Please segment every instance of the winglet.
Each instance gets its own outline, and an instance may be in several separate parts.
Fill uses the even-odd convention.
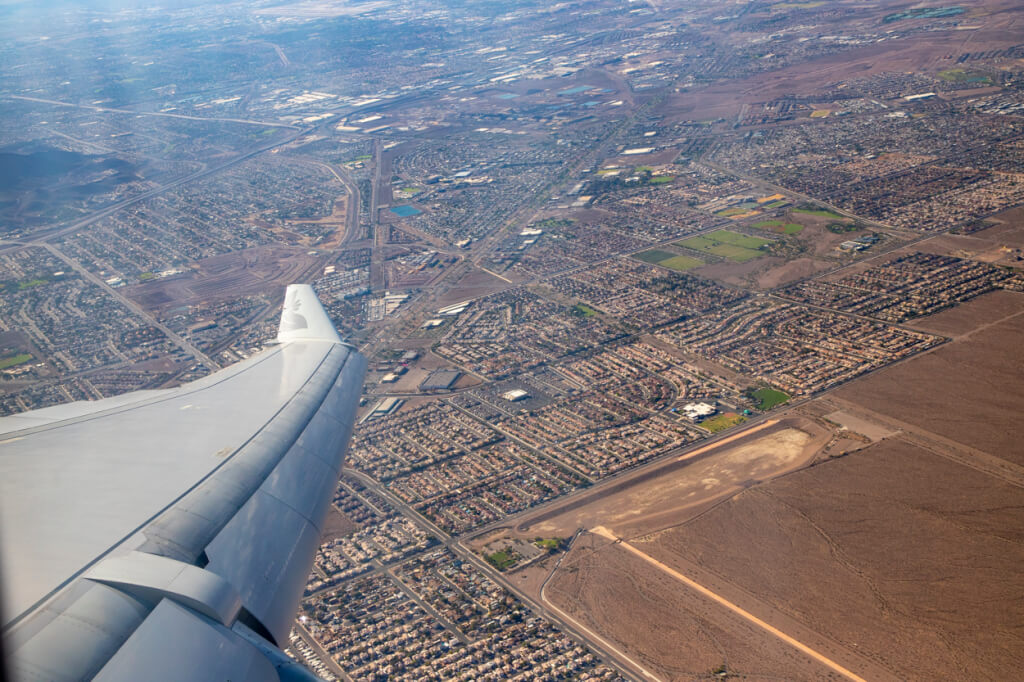
[[[342,343],[333,324],[320,303],[316,294],[310,285],[294,284],[287,287],[277,339],[281,343],[304,340],[315,340]]]

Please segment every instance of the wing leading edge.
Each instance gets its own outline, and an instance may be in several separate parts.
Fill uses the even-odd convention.
[[[236,365],[179,388],[69,406],[41,415],[28,414],[0,419],[0,568],[5,581],[4,646],[11,659],[15,680],[262,680],[312,679],[274,647],[287,639],[351,434],[367,362],[340,339],[309,286],[289,286],[276,346]]]

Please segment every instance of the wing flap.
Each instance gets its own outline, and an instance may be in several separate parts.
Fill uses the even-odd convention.
[[[140,664],[151,674],[162,659],[160,630],[177,631],[200,656],[182,654],[175,663],[197,673],[189,679],[204,679],[221,665],[209,658],[239,646],[261,651],[246,624],[270,640],[284,641],[308,573],[352,429],[366,366],[365,359],[338,338],[310,287],[290,287],[290,312],[304,316],[304,324],[282,322],[281,344],[260,355],[181,388],[68,407],[36,418],[0,419],[0,501],[0,533],[5,537],[0,553],[5,582],[4,643],[24,679],[86,679],[103,670],[97,679],[130,679]],[[160,576],[114,579],[102,572],[131,555],[152,557],[157,563],[182,567],[182,577],[158,589],[148,584]],[[222,613],[191,593],[207,594],[210,585],[227,587],[242,600],[235,622],[218,623],[207,616]],[[240,654],[242,669],[229,666],[232,679],[277,679],[263,675],[288,663],[267,651],[257,660]],[[87,651],[69,641],[82,622],[95,622],[94,636],[80,638]],[[204,644],[210,627],[225,642],[217,654]],[[51,656],[54,650],[77,652],[74,656]]]

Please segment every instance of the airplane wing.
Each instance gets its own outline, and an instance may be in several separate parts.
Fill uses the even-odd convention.
[[[276,346],[233,366],[174,389],[139,392],[93,402],[80,402],[0,419],[0,569],[4,647],[15,681],[67,681],[213,680],[241,682],[316,679],[288,660],[276,646],[286,644],[350,437],[366,367],[365,359],[340,339],[310,286],[294,284],[288,288]]]

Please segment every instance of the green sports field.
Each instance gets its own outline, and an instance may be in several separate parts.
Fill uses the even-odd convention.
[[[750,394],[752,398],[759,401],[758,409],[762,411],[766,411],[785,403],[789,400],[789,395],[783,392],[765,387],[755,390]]]
[[[716,433],[746,421],[746,417],[732,412],[728,412],[710,418],[703,421],[700,425],[713,433]]]
[[[686,256],[673,256],[673,257],[660,261],[657,264],[670,269],[678,271],[685,271],[705,264],[698,259]]]
[[[574,316],[588,318],[596,315],[598,311],[583,303],[578,303],[571,308],[571,312]]]
[[[737,262],[746,262],[765,255],[762,247],[771,243],[770,241],[725,230],[719,230],[706,235],[696,236],[677,243],[677,245],[683,247],[716,255]]]
[[[27,362],[32,359],[33,356],[29,354],[17,354],[17,355],[1,358],[0,359],[0,370],[16,366]]]
[[[633,257],[644,262],[655,264],[674,257],[678,254],[671,252],[658,249],[652,249],[647,251],[641,252],[633,255]]]
[[[505,550],[502,550],[485,556],[486,560],[492,565],[500,571],[506,570],[517,563],[517,557],[510,552]]]

